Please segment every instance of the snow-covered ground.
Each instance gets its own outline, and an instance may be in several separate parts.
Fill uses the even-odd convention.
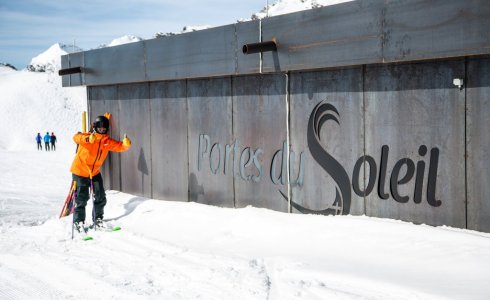
[[[259,208],[230,209],[187,203],[153,200],[109,190],[105,219],[122,227],[123,231],[95,233],[93,241],[71,240],[71,218],[57,219],[70,181],[69,167],[75,149],[72,143],[63,141],[54,153],[29,149],[10,151],[0,149],[0,299],[489,299],[490,289],[486,283],[490,275],[490,234],[450,228],[415,225],[398,221],[354,216],[322,216],[287,214]]]
[[[105,218],[109,223],[123,227],[121,231],[92,233],[93,241],[71,240],[71,217],[57,219],[70,182],[69,166],[74,152],[74,144],[62,141],[57,152],[38,151],[34,149],[14,150],[0,150],[0,299],[301,299],[489,299],[490,289],[487,282],[490,277],[490,234],[445,227],[434,227],[360,216],[324,216],[289,214],[251,207],[240,209],[221,208],[198,204],[154,200],[109,190]]]
[[[71,140],[74,129],[79,127],[82,110],[86,110],[86,87],[61,88],[61,79],[56,72],[39,72],[17,71],[0,65],[0,137],[0,149],[18,150],[35,149],[35,137],[39,131],[43,136],[46,132],[54,132],[60,141]],[[52,61],[48,57],[46,61]]]
[[[68,171],[76,149],[70,137],[80,128],[80,115],[86,105],[86,88],[61,88],[61,78],[52,72],[40,73],[16,71],[0,66],[0,216],[0,299],[309,299],[490,299],[490,234],[446,227],[436,227],[362,216],[325,216],[290,214],[250,207],[239,209],[220,208],[198,204],[148,199],[115,191],[107,191],[108,202],[105,218],[109,224],[121,226],[123,230],[115,232],[92,232],[93,240],[71,239],[71,217],[57,218],[68,191],[71,175]],[[37,151],[34,138],[37,132],[55,132],[59,140],[56,152]],[[38,65],[58,66],[60,46],[55,45],[34,60]],[[322,1],[294,1],[297,5]]]

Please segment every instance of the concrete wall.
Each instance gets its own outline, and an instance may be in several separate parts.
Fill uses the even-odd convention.
[[[463,59],[457,60],[397,65],[367,67],[365,82],[366,154],[376,158],[379,173],[377,190],[366,197],[366,211],[368,215],[383,217],[388,216],[420,223],[430,220],[432,225],[445,225],[465,228],[465,91],[453,86],[453,79],[465,74]],[[384,161],[380,157],[384,147],[386,155]],[[383,187],[378,184],[384,175]]]
[[[467,61],[467,74],[468,76],[466,94],[466,151],[465,155],[466,159],[466,175],[467,227],[472,229],[490,232],[490,186],[488,183],[490,180],[490,84],[490,58],[482,58],[472,59]]]
[[[127,153],[111,155],[103,170],[106,186],[141,196],[178,201],[191,201],[227,207],[258,206],[285,212],[299,213],[368,215],[436,225],[447,225],[490,232],[490,137],[490,55],[490,6],[486,0],[363,0],[145,41],[62,56],[62,68],[81,67],[81,73],[62,76],[63,86],[87,85],[91,118],[108,111],[113,113],[111,135],[118,140],[126,133],[133,139],[133,148]],[[262,41],[276,41],[277,51],[244,55],[242,45]],[[453,85],[454,79],[462,79],[462,87]]]
[[[110,170],[104,173],[108,187],[147,197],[178,201],[191,201],[227,207],[258,206],[285,212],[302,213],[363,215],[391,218],[433,225],[446,225],[490,232],[489,180],[490,176],[490,128],[488,94],[490,87],[490,58],[478,57],[411,63],[361,66],[315,71],[239,76],[89,87],[89,101],[91,118],[109,110],[115,116],[111,131],[113,137],[120,138],[126,133],[133,139],[133,147],[128,153],[110,155]],[[466,77],[465,85],[460,89],[453,84],[453,78]]]

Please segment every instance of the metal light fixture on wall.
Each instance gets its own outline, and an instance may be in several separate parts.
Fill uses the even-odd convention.
[[[464,84],[464,79],[460,78],[454,78],[453,81],[453,85],[457,86],[460,90],[463,88]]]

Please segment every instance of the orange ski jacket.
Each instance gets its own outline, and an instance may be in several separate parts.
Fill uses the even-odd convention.
[[[103,134],[95,133],[96,140],[92,143],[89,142],[90,133],[78,133],[73,136],[73,139],[78,146],[78,150],[71,166],[70,172],[76,175],[89,178],[95,176],[100,172],[100,168],[107,156],[109,151],[120,152],[128,150],[131,146],[127,146],[123,145],[123,142],[110,139],[107,134]]]

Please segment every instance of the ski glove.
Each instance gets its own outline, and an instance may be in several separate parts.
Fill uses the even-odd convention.
[[[95,133],[91,133],[89,137],[89,141],[92,145],[94,143],[96,138]]]
[[[124,135],[123,144],[126,148],[127,147],[131,146],[131,140],[126,136],[128,135]]]

